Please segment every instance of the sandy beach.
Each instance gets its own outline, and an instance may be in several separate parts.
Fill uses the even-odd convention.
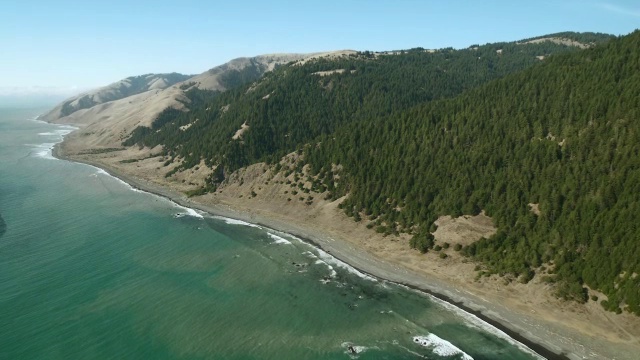
[[[72,136],[70,148],[67,139],[54,148],[54,157],[87,164],[98,167],[139,189],[165,197],[183,206],[200,210],[211,214],[245,221],[292,234],[311,243],[357,269],[380,279],[394,282],[427,293],[480,319],[544,357],[550,359],[636,359],[640,349],[640,319],[628,314],[617,315],[605,312],[597,303],[582,305],[564,302],[554,298],[543,285],[534,281],[527,285],[514,282],[506,283],[504,278],[494,277],[474,281],[474,263],[450,250],[448,260],[440,259],[435,253],[424,255],[410,249],[403,238],[385,238],[369,229],[362,223],[358,224],[336,209],[337,204],[320,201],[310,207],[275,194],[283,191],[278,185],[266,185],[274,175],[261,168],[250,182],[233,185],[216,193],[192,198],[186,196],[181,182],[166,180],[157,170],[152,176],[148,171],[136,170],[136,165],[121,161],[133,155],[125,149],[122,153],[90,154],[77,152],[78,138]],[[259,192],[257,198],[248,195],[255,191]],[[148,160],[158,163],[157,158]],[[246,179],[252,178],[245,172]]]

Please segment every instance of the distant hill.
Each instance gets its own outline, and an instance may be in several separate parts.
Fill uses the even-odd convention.
[[[521,40],[519,43],[537,43],[547,41],[563,44],[570,46],[577,46],[582,48],[586,48],[594,46],[604,41],[614,39],[614,35],[600,33],[586,32],[581,33],[573,32],[560,32]]]
[[[53,121],[69,115],[79,110],[88,109],[96,105],[124,98],[152,90],[161,90],[188,79],[193,76],[174,73],[168,74],[148,74],[137,76],[132,76],[109,85],[98,89],[89,91],[73,97],[64,101],[49,112],[41,117],[44,121]]]
[[[92,135],[85,138],[87,147],[117,147],[126,136],[138,126],[149,126],[153,120],[157,118],[162,111],[169,108],[181,111],[188,110],[186,106],[191,100],[185,95],[186,91],[197,89],[207,92],[208,96],[214,96],[218,92],[257,80],[265,73],[289,62],[313,56],[335,56],[336,53],[317,53],[313,54],[279,54],[263,55],[250,58],[239,58],[194,76],[175,76],[168,78],[163,75],[146,75],[126,79],[101,89],[68,100],[60,104],[42,118],[47,121],[79,125],[83,129],[71,136],[78,136],[82,133]],[[63,117],[64,109],[77,109]],[[106,101],[119,96],[123,97]]]

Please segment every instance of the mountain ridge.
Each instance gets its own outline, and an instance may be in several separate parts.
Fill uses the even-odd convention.
[[[117,100],[152,90],[161,90],[192,77],[191,75],[185,75],[177,73],[153,74],[152,73],[135,76],[131,76],[108,85],[94,90],[90,90],[70,98],[64,101],[49,112],[40,117],[46,121],[54,121],[72,114],[77,111],[87,109],[108,102]]]
[[[303,59],[310,56],[335,56],[335,52],[322,52],[307,54],[274,54],[234,59],[224,64],[212,68],[198,75],[192,76],[159,89],[149,89],[129,96],[79,109],[66,116],[61,116],[60,110],[68,103],[85,97],[75,97],[60,104],[46,115],[42,116],[42,120],[63,124],[72,124],[82,128],[78,131],[92,138],[86,143],[96,147],[105,147],[110,148],[119,147],[122,140],[128,136],[133,129],[139,126],[148,126],[166,109],[172,108],[181,111],[186,111],[186,105],[191,101],[185,94],[188,90],[198,89],[207,92],[211,96],[224,91],[228,88],[256,80],[266,72],[270,71],[279,65]],[[114,84],[118,86],[125,79]]]

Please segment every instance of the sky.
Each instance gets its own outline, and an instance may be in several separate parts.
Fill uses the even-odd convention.
[[[129,76],[151,73],[178,72],[188,74],[197,74],[235,58],[270,53],[301,53],[343,49],[366,50],[388,50],[418,47],[428,48],[459,47],[498,41],[510,41],[562,31],[589,31],[625,35],[640,27],[640,0],[484,0],[395,0],[251,1],[132,0],[128,1],[0,0],[0,96],[25,96],[32,94],[51,96],[68,96],[86,89],[103,86]]]

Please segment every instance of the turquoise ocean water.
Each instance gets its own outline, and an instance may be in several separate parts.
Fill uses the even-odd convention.
[[[72,129],[36,121],[37,110],[0,110],[0,359],[421,359],[531,359],[536,357],[523,347],[479,320],[425,295],[387,282],[372,279],[292,236],[240,222],[207,216],[131,187],[93,167],[52,158],[49,149]]]

